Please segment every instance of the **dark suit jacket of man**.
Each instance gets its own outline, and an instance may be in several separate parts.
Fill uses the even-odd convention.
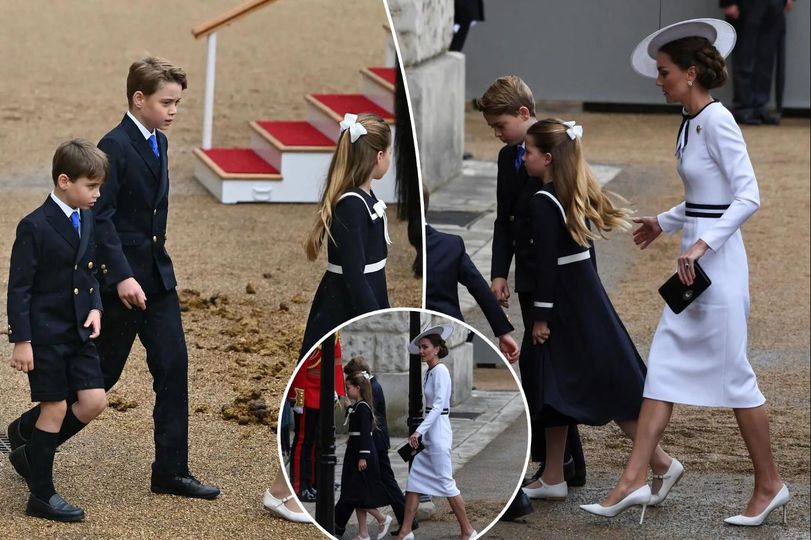
[[[518,145],[506,145],[500,150],[498,158],[497,189],[497,215],[494,225],[494,231],[491,270],[491,280],[500,277],[507,280],[513,256],[515,256],[515,292],[531,292],[535,284],[532,259],[531,218],[529,207],[529,200],[542,186],[540,179],[528,175],[523,163],[515,170]]]
[[[177,286],[172,262],[165,248],[168,208],[169,181],[167,152],[168,144],[166,136],[156,129],[160,159],[156,158],[148,142],[133,121],[126,114],[121,123],[102,138],[97,146],[108,155],[110,163],[109,175],[101,190],[101,195],[95,207],[99,259],[103,284],[110,287],[129,277],[134,277],[147,295],[171,290]]]
[[[464,242],[461,237],[437,231],[432,226],[426,226],[426,259],[427,263],[426,280],[426,308],[463,320],[459,304],[457,284],[465,286],[474,298],[484,313],[495,335],[500,336],[512,331],[513,327],[509,322],[500,305],[491,291],[489,286],[466,252]]]
[[[64,212],[49,196],[41,206],[20,221],[11,255],[7,302],[9,326],[8,333],[10,342],[30,341],[37,346],[83,342],[88,339],[92,329],[83,326],[91,309],[103,309],[96,275],[96,267],[93,211],[81,209],[81,238]]]

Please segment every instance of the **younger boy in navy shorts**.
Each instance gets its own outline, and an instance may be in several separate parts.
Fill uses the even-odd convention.
[[[90,141],[78,139],[60,144],[53,158],[52,174],[54,188],[43,204],[19,222],[11,256],[8,292],[8,338],[14,345],[10,366],[28,374],[32,401],[39,402],[41,411],[28,441],[14,450],[9,457],[16,470],[26,479],[30,492],[26,510],[27,515],[59,521],[79,521],[86,517],[82,509],[67,502],[56,492],[53,482],[53,464],[62,425],[78,430],[100,414],[107,405],[99,356],[93,341],[100,334],[102,305],[95,267],[94,220],[91,209],[100,195],[100,188],[108,173],[107,156]]]

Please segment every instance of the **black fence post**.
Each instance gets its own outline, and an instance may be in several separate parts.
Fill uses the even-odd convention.
[[[316,521],[331,535],[334,531],[334,509],[335,505],[334,496],[335,468],[337,463],[335,441],[334,399],[335,377],[335,335],[331,334],[322,342],[321,363],[319,433],[320,461],[320,469],[317,481],[316,514]]]

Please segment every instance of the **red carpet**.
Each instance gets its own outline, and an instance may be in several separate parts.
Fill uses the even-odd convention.
[[[333,147],[335,143],[311,124],[305,121],[263,121],[255,122],[269,134],[274,138],[286,146]]]
[[[395,68],[389,67],[369,67],[368,70],[391,84],[394,85],[396,84],[396,75]]]
[[[250,148],[214,148],[202,151],[226,173],[261,174],[280,174],[278,170],[265,161]]]
[[[373,113],[379,115],[385,120],[394,121],[394,115],[390,112],[377,105],[361,94],[312,94],[312,97],[324,104],[336,113],[342,118],[347,113],[359,114],[360,113]]]

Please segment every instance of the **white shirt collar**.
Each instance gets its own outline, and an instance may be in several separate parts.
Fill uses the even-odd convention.
[[[152,135],[156,134],[154,130],[151,132],[145,128],[133,114],[129,111],[127,111],[127,115],[135,124],[144,137],[145,139],[149,139]]]
[[[73,212],[79,210],[70,207],[55,195],[53,191],[50,194],[51,199],[54,201],[69,219]],[[79,211],[80,219],[82,214]]]

